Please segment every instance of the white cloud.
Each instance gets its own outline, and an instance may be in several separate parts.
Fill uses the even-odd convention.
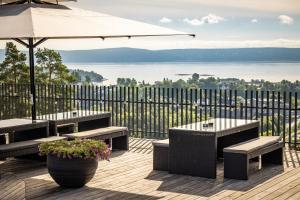
[[[162,18],[158,21],[161,23],[171,23],[173,20],[169,18],[165,17]]]
[[[293,24],[294,20],[292,17],[285,15],[282,15],[278,16],[278,18],[281,24],[285,24],[289,25]]]
[[[192,25],[193,26],[199,26],[203,24],[203,22],[195,18],[190,20],[191,19],[186,18],[182,20],[188,24]]]
[[[208,15],[201,18],[202,19],[198,19],[196,18],[192,19],[186,18],[182,20],[185,22],[193,26],[199,26],[205,24],[216,24],[220,22],[225,20],[225,18],[219,16],[214,14],[208,14]]]
[[[258,21],[258,20],[254,18],[254,19],[251,20],[252,23],[257,23]]]

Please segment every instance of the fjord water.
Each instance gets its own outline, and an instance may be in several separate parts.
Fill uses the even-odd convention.
[[[93,71],[103,76],[106,80],[103,84],[115,84],[118,77],[119,78],[134,78],[138,81],[144,81],[147,83],[153,83],[167,78],[175,81],[179,79],[187,80],[194,72],[204,76],[210,75],[221,78],[235,78],[242,79],[249,81],[252,79],[262,79],[273,82],[278,82],[284,79],[292,81],[300,80],[300,63],[261,63],[257,62],[245,63],[230,63],[226,62],[210,63],[202,63],[196,62],[198,63],[66,63],[67,67],[71,69],[78,69],[90,71]]]

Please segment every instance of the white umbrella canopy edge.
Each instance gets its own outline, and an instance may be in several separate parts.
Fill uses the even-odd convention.
[[[36,120],[36,97],[34,71],[34,48],[43,42],[49,39],[67,39],[100,38],[104,39],[107,38],[137,37],[160,36],[167,36],[186,35],[195,37],[195,35],[141,22],[136,21],[113,16],[101,13],[69,7],[62,5],[25,3],[27,4],[0,5],[0,40],[15,40],[29,49],[30,83],[31,84],[32,120]]]
[[[78,0],[0,0],[0,5],[13,4],[18,4],[28,2],[32,1],[31,2],[39,3],[52,4],[57,4],[61,2],[67,2],[72,1],[76,2]]]
[[[130,37],[163,36],[187,35],[194,36],[191,34],[141,22],[122,18],[96,12],[60,5],[34,4],[22,4],[20,5],[8,5],[0,6],[0,25],[1,29],[0,34],[0,39],[4,40],[5,39],[17,38],[22,39],[34,38],[36,40],[44,38],[51,39],[65,39],[70,38],[74,39],[79,38],[107,38]]]

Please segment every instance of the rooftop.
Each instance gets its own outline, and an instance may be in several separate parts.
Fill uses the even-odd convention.
[[[0,199],[6,198],[23,199],[25,194],[27,199],[124,199],[220,199],[284,199],[288,198],[295,199],[300,199],[300,152],[286,148],[284,152],[284,172],[281,166],[269,166],[258,172],[251,175],[248,181],[243,181],[228,179],[223,179],[222,163],[218,163],[218,174],[216,180],[197,177],[169,174],[168,172],[152,170],[152,140],[130,138],[130,148],[129,152],[121,151],[114,152],[110,162],[104,161],[100,161],[98,169],[94,179],[84,187],[79,189],[64,189],[58,186],[51,178],[47,171],[45,164],[37,161],[33,162],[24,160],[12,159],[4,163],[0,162],[3,175],[0,181],[0,188],[5,192],[1,192]],[[254,164],[250,166],[253,169],[259,167]]]

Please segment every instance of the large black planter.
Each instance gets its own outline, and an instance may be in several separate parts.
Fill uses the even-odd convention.
[[[73,159],[63,158],[58,158],[57,156],[48,154],[47,159],[47,163],[48,171],[51,176],[55,181],[58,184],[63,187],[73,188],[82,187],[92,179],[98,166],[98,160],[96,159],[90,159],[86,160],[77,158]]]

